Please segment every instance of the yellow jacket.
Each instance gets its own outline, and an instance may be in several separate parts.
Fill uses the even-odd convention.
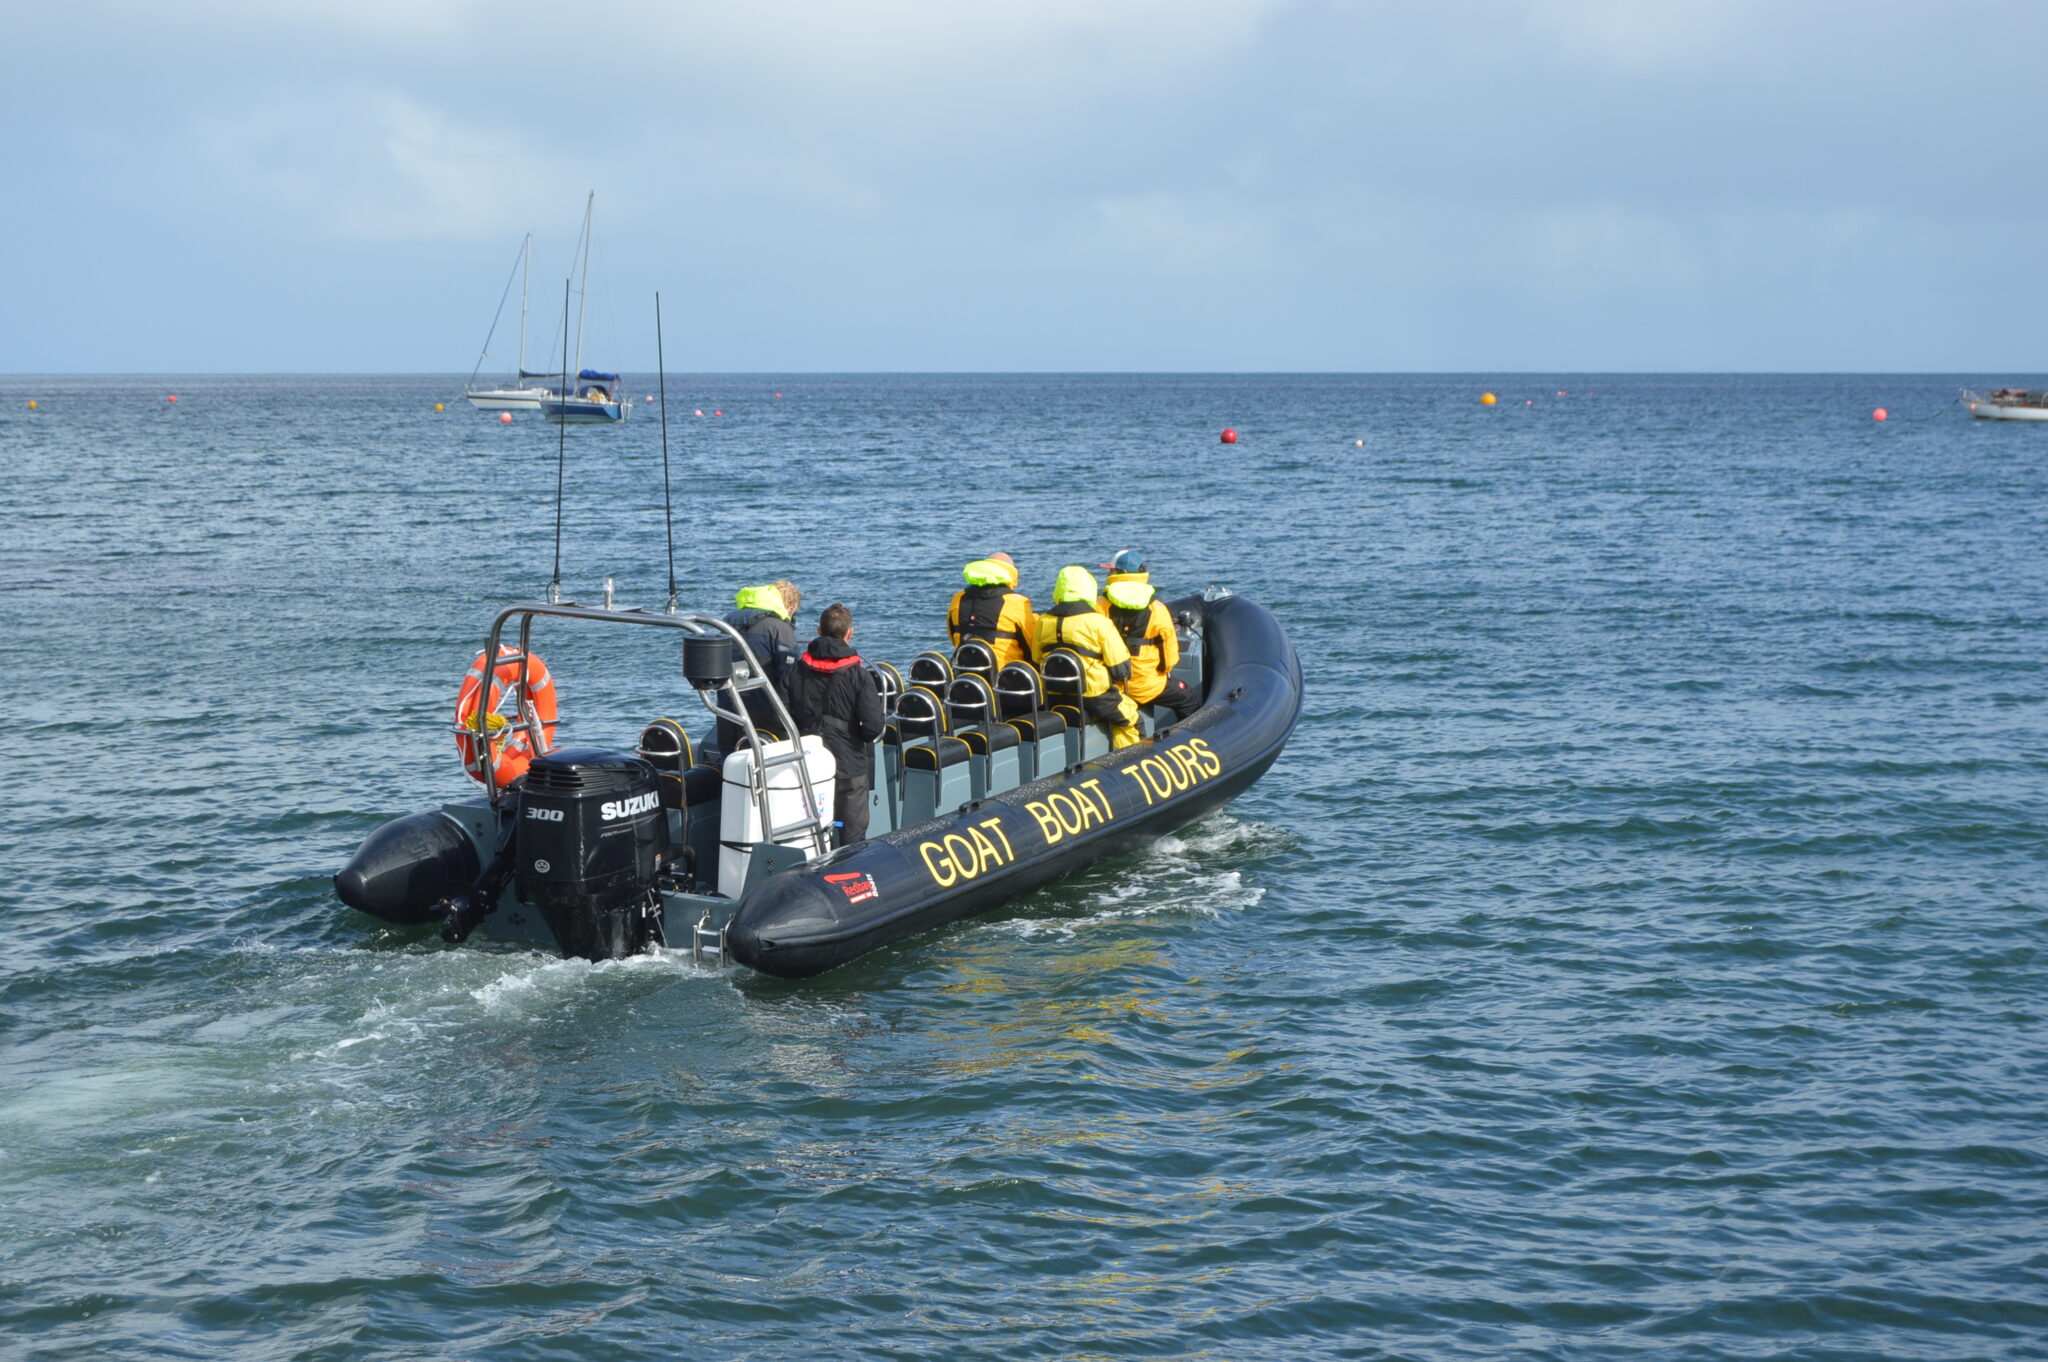
[[[1033,614],[1029,597],[1015,590],[1017,575],[1013,566],[997,560],[986,559],[967,564],[962,573],[969,586],[954,595],[948,613],[948,632],[954,649],[970,636],[990,643],[998,667],[1025,659],[1032,636]]]
[[[1094,608],[1095,582],[1084,569],[1072,567],[1062,570],[1054,588],[1055,606],[1035,618],[1033,656],[1042,668],[1046,655],[1057,648],[1067,648],[1079,657],[1083,668],[1083,697],[1099,695],[1129,677],[1131,656],[1119,632],[1109,619]]]
[[[1167,608],[1141,574],[1113,574],[1097,606],[1117,629],[1132,658],[1130,679],[1125,687],[1126,695],[1139,704],[1148,704],[1163,692],[1180,656],[1177,629]]]

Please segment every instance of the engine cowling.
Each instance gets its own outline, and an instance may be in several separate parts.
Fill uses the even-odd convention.
[[[594,960],[624,957],[645,948],[658,920],[660,902],[655,883],[669,851],[669,826],[653,766],[640,758],[591,748],[562,748],[538,757],[527,770],[520,793],[513,853],[514,892],[549,924],[564,955]]]
[[[388,822],[371,834],[334,879],[337,894],[348,906],[401,926],[421,926],[440,919],[443,899],[467,891],[479,870],[479,854],[471,838],[455,820],[440,811],[425,811]]]

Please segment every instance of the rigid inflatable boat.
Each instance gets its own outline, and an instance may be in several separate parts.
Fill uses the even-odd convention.
[[[969,639],[954,654],[922,653],[905,671],[870,663],[887,718],[885,735],[871,746],[870,836],[855,845],[832,847],[832,756],[815,736],[792,741],[788,711],[733,627],[711,616],[536,602],[499,614],[459,693],[454,733],[466,768],[486,793],[392,821],[370,834],[334,882],[346,905],[401,926],[439,925],[447,941],[477,932],[554,947],[566,956],[605,960],[668,944],[786,978],[816,975],[876,949],[991,908],[1011,897],[1175,831],[1228,802],[1272,766],[1299,719],[1303,693],[1299,658],[1274,616],[1253,601],[1215,589],[1168,605],[1184,639],[1179,675],[1203,697],[1189,718],[1143,714],[1144,741],[1119,750],[1079,710],[1080,659],[1055,649],[1043,663],[997,666],[985,646]],[[539,618],[672,628],[682,633],[682,676],[710,713],[739,734],[732,753],[704,752],[673,719],[649,723],[633,753],[553,745],[557,718],[553,679],[531,645]]]

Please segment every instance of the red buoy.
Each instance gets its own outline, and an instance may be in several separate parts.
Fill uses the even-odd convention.
[[[1226,444],[1234,444],[1238,442],[1238,432],[1233,428],[1226,428],[1221,433],[1220,438],[1220,442]]]
[[[1882,422],[1887,421],[1889,416],[1887,409],[1880,407],[1875,410],[1873,414],[1874,421]]]
[[[167,400],[170,403],[175,403],[179,400],[174,393],[173,395],[168,395]]]
[[[510,424],[513,418],[511,412],[507,411],[500,413],[499,419],[502,424]]]

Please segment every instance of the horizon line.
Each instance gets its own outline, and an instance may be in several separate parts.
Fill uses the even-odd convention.
[[[1988,370],[1839,369],[1762,369],[1754,370],[1695,368],[1667,369],[1282,369],[839,369],[669,370],[620,368],[621,375],[662,373],[710,377],[1261,377],[1526,377],[1549,376],[1649,377],[1710,376],[1741,377],[1968,377]],[[467,383],[475,377],[459,371],[166,369],[153,370],[0,371],[0,381],[82,378],[315,378],[319,377],[451,379]],[[2003,370],[2041,374],[2048,371]]]

